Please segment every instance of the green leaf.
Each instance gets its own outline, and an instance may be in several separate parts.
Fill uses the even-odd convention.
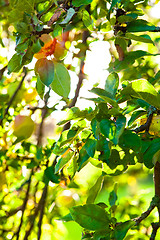
[[[85,26],[88,28],[93,24],[93,21],[87,10],[83,10],[83,13],[82,20]]]
[[[110,217],[108,213],[102,208],[94,204],[88,204],[81,206],[77,206],[70,209],[71,214],[74,220],[81,226],[86,229],[91,230],[98,230],[107,229],[109,226],[110,221]]]
[[[12,73],[13,72],[19,72],[19,70],[20,70],[22,66],[21,67],[22,59],[22,55],[15,53],[10,60],[8,64],[8,74]]]
[[[106,240],[110,240],[110,237],[111,231],[112,230],[109,229],[105,230],[95,231],[93,234],[93,239],[96,240],[102,240],[102,239]]]
[[[110,63],[109,68],[108,67],[109,72],[115,72],[120,71],[127,68],[135,62],[135,60],[141,57],[148,56],[155,56],[160,54],[151,54],[145,51],[139,50],[135,51],[133,51],[126,54],[124,59],[123,61],[119,61],[117,58],[116,61],[114,63]]]
[[[98,194],[101,189],[103,181],[103,176],[100,176],[97,180],[96,182],[89,190],[88,196],[86,202],[87,204],[91,203],[95,203],[94,202]]]
[[[32,50],[34,54],[40,51],[41,47],[41,44],[39,38],[34,44],[33,42],[32,49]]]
[[[137,32],[152,31],[159,30],[160,28],[155,26],[151,24],[145,20],[139,19],[132,21],[127,24],[127,32]]]
[[[151,144],[149,146],[145,152],[144,151],[143,157],[144,163],[146,167],[150,169],[154,167],[153,160],[153,158],[154,154],[158,152],[160,148],[160,138],[152,140]]]
[[[114,231],[113,236],[115,240],[123,240],[126,235],[128,230],[133,226],[135,225],[135,222],[132,220],[131,220],[121,223],[115,227]]]
[[[105,90],[110,93],[113,95],[111,96],[115,96],[116,93],[119,85],[119,78],[117,73],[114,72],[110,74],[107,79],[105,85]]]
[[[99,96],[105,101],[109,103],[113,106],[116,107],[118,107],[118,105],[116,101],[110,92],[103,90],[105,89],[98,88],[94,88],[89,91],[96,94]]]
[[[75,10],[73,8],[69,8],[67,11],[67,16],[65,18],[60,24],[67,24],[72,18],[75,13]]]
[[[132,125],[134,122],[136,120],[140,117],[146,114],[146,111],[142,110],[136,110],[138,111],[134,111],[131,117],[128,122],[128,126]]]
[[[86,5],[90,4],[93,0],[72,0],[72,2],[73,6],[78,7],[80,7],[82,5]]]
[[[113,142],[115,145],[118,144],[119,138],[122,134],[125,128],[126,122],[126,118],[122,115],[121,115],[117,117],[116,120],[115,124],[116,126],[116,130]]]
[[[123,93],[126,93],[136,98],[141,99],[152,105],[157,108],[160,109],[160,96],[158,92],[156,91],[154,87],[151,83],[144,79],[141,79],[133,81],[124,89]]]
[[[110,206],[114,206],[118,198],[117,195],[117,184],[115,184],[114,189],[114,190],[110,192],[109,198],[109,202]]]
[[[9,99],[9,94],[0,94],[0,102],[1,104],[8,101]]]
[[[46,168],[44,174],[45,172],[45,175],[49,181],[53,182],[54,183],[59,183],[60,182],[60,178],[59,175],[54,174],[54,168],[51,166]]]
[[[97,141],[94,139],[89,138],[86,142],[84,146],[85,149],[88,155],[93,158],[94,154],[95,154],[95,150]]]
[[[53,82],[54,76],[54,63],[52,61],[45,58],[42,58],[38,60],[35,65],[35,71],[36,73],[39,77],[43,84],[47,86],[47,87]]]
[[[111,152],[109,142],[106,138],[102,137],[97,141],[97,150],[101,152],[100,156],[99,154],[99,159],[105,162],[109,159]]]
[[[107,138],[112,141],[114,141],[116,130],[116,126],[114,122],[108,119],[103,119],[100,123],[100,129],[102,134]]]
[[[105,161],[109,167],[110,169],[114,170],[118,165],[122,165],[123,164],[120,158],[119,150],[118,152],[116,149],[112,149],[111,154],[108,160]]]
[[[71,213],[68,214],[64,216],[59,218],[58,220],[61,220],[65,222],[72,221],[73,221],[73,219]]]
[[[113,8],[116,4],[121,2],[121,0],[112,0],[111,5],[109,10],[109,14],[111,12]]]
[[[132,20],[135,18],[139,16],[136,14],[132,16],[131,14],[128,14],[124,15],[120,15],[117,20],[119,22],[117,23],[122,23],[134,21]]]
[[[109,138],[116,146],[118,143],[119,137],[120,137],[124,130],[126,122],[126,118],[123,116],[118,116],[116,120],[116,122],[110,121],[112,120],[104,119],[100,122],[100,129],[103,135],[107,138]]]
[[[99,139],[100,129],[99,123],[96,119],[95,117],[94,119],[92,119],[91,123],[92,131],[94,135],[95,138],[98,139]]]
[[[87,161],[90,157],[87,152],[84,146],[83,146],[79,153],[79,157],[78,161],[79,165],[78,171],[80,171],[80,170],[87,162]]]
[[[29,41],[25,41],[25,42],[18,44],[15,49],[17,53],[19,53],[24,54],[28,47],[28,45],[31,43]]]
[[[17,31],[18,32],[24,34],[26,32],[28,32],[28,25],[24,22],[17,22],[15,27]]]
[[[141,140],[137,134],[129,130],[126,130],[126,132],[125,130],[119,139],[119,146],[123,149],[131,149],[136,152],[138,152],[140,150],[141,146]]]
[[[65,98],[67,98],[70,91],[70,76],[68,72],[68,71],[63,64],[59,63],[55,63],[55,68],[54,79],[51,85],[52,90],[59,95]]]
[[[90,111],[90,109],[88,109],[80,111],[81,110],[77,107],[72,107],[72,108],[68,110],[67,114],[66,119],[59,122],[58,125],[60,125],[64,124],[69,121],[72,120],[79,119],[83,119],[85,118],[89,120],[93,118],[95,113],[93,112],[95,111]]]
[[[37,76],[36,89],[38,94],[41,98],[43,101],[43,98],[45,90],[45,86],[41,81],[39,76]]]
[[[73,151],[69,151],[66,155],[65,153],[62,155],[65,155],[61,157],[58,161],[55,167],[55,173],[57,173],[61,168],[65,166],[67,162],[71,159],[74,154],[74,152]]]
[[[149,35],[144,35],[138,36],[130,33],[126,33],[125,36],[126,38],[140,42],[149,43],[154,44]]]

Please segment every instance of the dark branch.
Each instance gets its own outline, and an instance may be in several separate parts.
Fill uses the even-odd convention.
[[[143,131],[147,131],[148,132],[149,131],[149,127],[150,127],[152,121],[153,113],[149,114],[149,115],[145,124],[140,126],[140,127],[137,128],[133,130],[134,132],[138,133]]]
[[[47,194],[48,185],[46,184],[43,191],[43,196],[40,208],[40,213],[38,225],[38,238],[36,239],[40,240],[42,229],[41,230],[43,217],[44,214],[45,202]]]
[[[147,211],[143,212],[140,217],[139,217],[135,219],[134,219],[136,223],[135,225],[139,225],[141,221],[142,221],[150,215],[150,214],[156,206],[157,205],[150,205],[150,206]]]
[[[1,80],[4,72],[7,68],[7,66],[6,66],[1,69],[0,70],[0,80]]]
[[[53,30],[52,28],[45,28],[41,31],[34,31],[30,34],[35,35],[36,35],[40,37],[40,36],[44,34],[48,34],[54,31]]]
[[[48,102],[49,95],[50,89],[49,90],[46,94],[45,97],[46,95],[45,104],[45,105],[43,109],[42,110],[41,116],[42,118],[39,128],[38,132],[37,141],[37,146],[41,146],[42,145],[42,141],[43,131],[44,120],[47,114],[48,110],[47,106]]]
[[[22,79],[14,93],[7,105],[8,105],[6,109],[2,119],[0,121],[0,125],[2,125],[4,117],[8,114],[9,109],[13,102],[16,96],[22,85],[27,74],[27,71],[25,66],[23,69],[24,75]]]
[[[150,239],[151,240],[155,240],[156,235],[158,230],[160,227],[160,222],[156,222],[158,223],[152,223],[152,233]]]
[[[80,67],[79,76],[78,74],[79,78],[79,79],[75,93],[75,95],[68,107],[69,108],[73,108],[71,107],[75,106],[76,103],[79,95],[80,89],[82,85],[85,74],[84,75],[83,70],[85,63],[84,59],[85,59],[86,54],[86,50],[85,49],[83,59],[81,60]],[[83,44],[86,44],[87,39],[89,36],[89,31],[84,31],[83,33],[82,40]],[[65,124],[63,128],[63,131],[69,129],[70,126],[70,122],[69,122]]]
[[[39,201],[37,208],[35,208],[35,210],[34,214],[31,219],[32,219],[30,223],[30,226],[28,230],[27,230],[23,240],[28,240],[28,238],[34,226],[34,223],[36,218],[38,214],[41,209],[41,205],[43,205],[43,202],[46,200],[44,200],[46,197],[47,191],[46,186],[47,186],[46,184],[43,190],[43,194],[42,192],[41,199]]]
[[[31,185],[31,180],[33,173],[33,169],[30,174],[30,178],[29,178],[27,190],[25,198],[23,202],[22,213],[21,220],[17,231],[15,235],[17,236],[16,239],[18,240],[19,239],[19,235],[23,222],[23,218],[26,207],[27,202],[29,197],[29,193]]]

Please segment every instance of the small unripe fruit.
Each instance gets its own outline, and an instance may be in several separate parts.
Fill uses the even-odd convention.
[[[21,139],[25,139],[29,138],[32,134],[34,130],[34,123],[30,116],[21,115],[17,115],[15,118],[13,127],[14,131],[13,133],[17,138]]]

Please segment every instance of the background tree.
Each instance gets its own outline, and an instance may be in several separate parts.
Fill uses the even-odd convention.
[[[120,0],[79,0],[63,1],[39,0],[29,1],[1,0],[0,5],[0,36],[1,52],[0,63],[1,67],[0,74],[0,187],[0,239],[62,239],[66,240],[81,239],[107,240],[112,239],[159,239],[160,215],[160,165],[159,161],[160,151],[160,119],[159,115],[160,107],[159,82],[160,76],[158,63],[160,33],[159,20],[153,18],[152,9],[159,6],[158,1]],[[109,66],[106,65],[105,83],[99,82],[90,85],[91,97],[83,96],[84,106],[77,107],[87,78],[85,65],[87,56],[96,42],[101,45],[107,42],[110,46],[110,54],[106,52],[107,58],[111,60]],[[67,112],[67,116],[56,123],[58,114]],[[50,118],[49,130],[45,127]],[[154,185],[151,179],[154,172]],[[86,104],[90,105],[87,109]]]

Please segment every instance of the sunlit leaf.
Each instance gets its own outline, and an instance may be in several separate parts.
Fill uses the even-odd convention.
[[[126,33],[125,36],[126,38],[140,42],[149,43],[154,44],[149,35],[142,35],[138,36],[130,33]]]
[[[13,72],[19,72],[19,70],[20,70],[22,66],[21,67],[22,59],[22,55],[21,54],[17,54],[15,53],[10,60],[8,64],[8,72],[9,74]]]
[[[97,141],[95,139],[91,139],[89,138],[85,144],[84,146],[86,151],[87,151],[87,154],[91,157],[93,157],[95,152],[96,146]]]
[[[152,105],[157,108],[160,109],[160,96],[158,92],[156,90],[151,83],[144,79],[140,79],[138,80],[133,81],[124,89],[124,93],[131,95],[133,97],[141,99]]]
[[[117,73],[111,73],[108,77],[105,84],[105,89],[108,93],[109,91],[114,97],[116,93],[119,85],[119,78]]]
[[[98,194],[101,189],[103,181],[103,176],[101,176],[97,179],[96,183],[92,186],[93,187],[89,189],[88,197],[87,198],[86,202],[87,204],[91,203],[95,203],[94,202]]]
[[[137,32],[152,31],[159,30],[159,27],[157,27],[151,24],[145,20],[139,19],[132,21],[127,24],[127,31],[130,32]]]
[[[82,5],[86,5],[90,4],[93,0],[73,0],[72,2],[73,6],[78,7]]]
[[[111,6],[110,7],[109,12],[112,11],[113,7],[118,3],[122,1],[120,0],[112,0],[111,2]]]
[[[112,94],[110,92],[103,90],[105,89],[98,88],[94,88],[89,91],[96,94],[99,96],[105,101],[116,107],[118,107],[118,105]]]
[[[63,167],[64,167],[67,162],[71,159],[74,154],[74,152],[69,150],[69,148],[62,156],[58,161],[55,167],[55,171],[56,173]]]
[[[119,225],[118,224],[114,230],[113,236],[115,240],[123,240],[127,233],[130,228],[135,225],[135,222],[131,220],[121,223]]]
[[[68,71],[63,64],[59,63],[55,63],[54,74],[54,79],[51,85],[52,90],[58,94],[59,95],[65,98],[67,98],[70,91],[70,76],[68,72]]]
[[[89,11],[83,10],[83,13],[82,20],[85,26],[88,28],[92,25],[93,21],[91,18],[91,17],[88,12]]]
[[[35,67],[35,68],[36,75],[37,73],[40,79],[44,85],[48,86],[53,82],[54,78],[54,63],[52,61],[45,58],[41,58],[43,59],[40,59],[36,62]]]
[[[108,226],[110,221],[110,217],[108,213],[102,208],[94,204],[88,204],[81,206],[77,206],[70,209],[71,214],[74,220],[84,228],[91,230],[97,230],[106,229]]]
[[[127,68],[134,63],[136,59],[146,56],[155,56],[159,54],[151,54],[145,51],[139,50],[135,51],[132,51],[126,54],[124,59],[123,61],[119,61],[118,58],[114,63],[110,63],[110,65],[108,69],[110,73],[111,72],[120,71]]]

